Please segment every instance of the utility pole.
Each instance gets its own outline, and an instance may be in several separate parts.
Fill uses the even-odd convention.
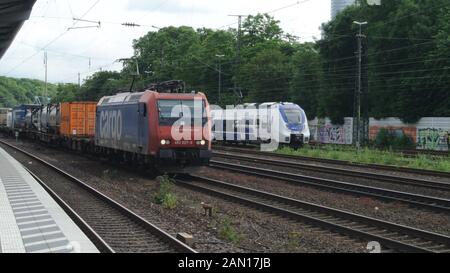
[[[357,54],[358,64],[358,75],[357,79],[356,98],[356,134],[356,146],[359,150],[361,146],[361,139],[362,141],[361,134],[362,129],[361,122],[361,107],[362,85],[362,39],[366,37],[362,33],[362,26],[368,24],[367,22],[359,22],[355,21],[352,23],[359,25],[359,33],[356,35],[358,43],[358,50]]]
[[[81,76],[79,72],[78,73],[78,86],[81,87],[81,77],[80,79]]]
[[[241,89],[239,83],[239,77],[241,58],[240,52],[241,50],[241,33],[242,21],[242,17],[246,17],[249,15],[228,15],[234,17],[238,17],[238,24],[237,43],[236,54],[235,69],[235,73],[234,90],[235,94],[240,94],[241,98],[242,97],[242,93],[240,89]]]
[[[47,53],[45,50],[44,54],[44,58],[45,74],[45,86],[44,97],[45,103],[43,104],[47,104],[47,87],[48,89],[47,82],[48,68],[48,64]]]
[[[221,54],[217,54],[216,57],[217,57],[219,61],[218,70],[219,77],[218,90],[218,100],[219,104],[221,102],[221,98],[222,82],[222,69],[221,62],[222,58],[226,55]]]

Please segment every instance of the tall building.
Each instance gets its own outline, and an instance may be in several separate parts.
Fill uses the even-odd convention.
[[[357,1],[353,0],[331,0],[331,16],[333,20],[339,12],[343,10],[348,6],[355,3]]]

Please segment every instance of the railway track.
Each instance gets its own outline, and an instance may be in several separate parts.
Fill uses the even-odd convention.
[[[450,237],[443,235],[417,229],[380,220],[340,210],[301,201],[220,181],[192,175],[188,175],[177,178],[177,184],[193,190],[198,191],[217,196],[221,198],[242,204],[302,222],[310,225],[355,238],[371,241],[377,241],[386,249],[402,252],[421,252],[446,253],[450,252]]]
[[[408,185],[436,190],[450,191],[450,183],[440,182],[422,179],[414,179],[405,177],[390,175],[373,173],[347,169],[324,166],[310,165],[302,163],[283,160],[284,159],[276,160],[253,156],[242,155],[219,152],[213,152],[214,157],[226,158],[229,159],[243,161],[268,164],[275,166],[294,168],[298,170],[316,171],[317,172],[347,176],[352,177],[369,179],[401,185]]]
[[[51,172],[57,182],[38,180],[44,187],[55,199],[66,210],[76,223],[81,223],[81,227],[83,231],[88,230],[87,236],[96,240],[93,242],[100,246],[100,250],[106,252],[133,252],[156,253],[194,253],[195,251],[158,227],[154,224],[149,222],[117,202],[66,172],[30,153],[15,146],[0,140],[0,143],[20,153],[25,155],[33,160],[33,166],[39,165]],[[31,174],[38,179],[39,174],[35,173]]]
[[[450,156],[450,152],[448,151],[427,150],[409,149],[394,149],[393,151],[398,154],[402,154],[407,157],[417,157],[421,155],[426,155],[434,157],[446,157]],[[309,144],[310,148],[315,149],[319,149],[324,146],[328,145],[330,144],[323,144],[315,142],[310,142]]]
[[[273,158],[294,160],[306,162],[331,164],[340,166],[351,167],[358,167],[371,169],[376,170],[382,170],[386,171],[399,172],[431,176],[447,178],[450,178],[450,172],[435,171],[431,170],[417,169],[404,167],[384,165],[377,164],[361,163],[348,161],[329,159],[311,157],[292,155],[288,155],[269,152],[264,152],[254,149],[246,148],[248,149],[239,148],[235,148],[220,146],[217,145],[212,148],[216,151],[226,151],[245,154],[252,155],[259,155]]]
[[[366,196],[392,202],[401,202],[416,208],[425,209],[436,212],[443,213],[450,213],[450,200],[422,195],[373,187],[334,180],[301,175],[249,166],[237,164],[222,162],[215,160],[210,160],[210,167],[251,175],[290,182],[299,185],[310,186],[326,190],[360,196]]]

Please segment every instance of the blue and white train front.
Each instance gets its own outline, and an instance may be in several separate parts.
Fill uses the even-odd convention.
[[[310,137],[310,132],[307,117],[304,111],[301,107],[296,104],[290,103],[282,103],[279,105],[279,109],[281,120],[279,121],[283,124],[280,127],[280,134],[279,138],[281,143],[288,144],[293,147],[296,148],[303,146],[305,144],[309,143]]]

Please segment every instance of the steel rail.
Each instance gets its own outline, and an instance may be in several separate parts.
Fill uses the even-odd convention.
[[[374,173],[332,167],[324,166],[310,165],[302,163],[283,160],[276,160],[258,157],[254,156],[231,154],[220,152],[213,152],[214,157],[226,158],[236,160],[240,160],[258,163],[270,164],[274,166],[294,168],[302,170],[312,171],[361,178],[369,179],[401,185],[408,185],[438,190],[450,191],[450,183],[440,182],[422,179],[416,179],[398,176]]]
[[[25,168],[33,177],[44,189],[56,202],[69,216],[86,235],[97,248],[101,253],[116,253],[91,226],[77,213],[73,209],[54,191],[43,182],[37,175],[27,168]]]
[[[208,178],[191,175],[186,175],[176,179],[177,184],[193,190],[207,193],[218,197],[265,211],[319,227],[355,238],[378,242],[384,247],[401,252],[432,252],[437,253],[450,251],[450,237],[445,235],[434,233],[365,216],[345,211],[281,196]]]
[[[177,252],[186,253],[196,253],[196,251],[166,232],[130,210],[123,205],[90,186],[84,182],[59,168],[51,164],[35,155],[4,141],[0,140],[0,143],[17,151],[33,159],[64,177],[75,185],[91,195],[98,200],[106,204],[117,212],[136,225],[145,229],[148,233],[157,238],[169,246]]]
[[[310,157],[297,155],[289,155],[271,152],[263,152],[258,150],[252,149],[247,149],[217,146],[212,147],[216,150],[235,152],[238,152],[248,154],[267,156],[279,158],[296,160],[301,161],[313,162],[331,164],[350,167],[355,167],[368,168],[376,170],[383,170],[388,171],[409,173],[423,175],[434,176],[439,177],[450,178],[450,172],[437,171],[420,169],[410,168],[397,166],[376,164],[354,162],[350,161],[330,159]]]
[[[350,194],[360,196],[367,196],[392,202],[401,202],[412,206],[437,212],[450,213],[450,200],[434,197],[391,190],[379,188],[346,182],[339,181],[296,174],[237,164],[228,163],[212,160],[210,163],[210,167],[238,172],[251,175],[290,182],[299,185],[311,186],[317,188]]]

